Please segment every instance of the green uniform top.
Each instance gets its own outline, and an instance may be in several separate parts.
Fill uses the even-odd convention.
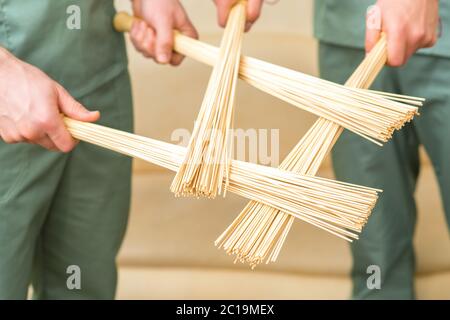
[[[19,58],[33,64],[46,72],[50,77],[59,82],[77,98],[93,91],[109,81],[124,71],[127,65],[125,46],[123,36],[113,30],[112,21],[115,12],[114,1],[110,0],[0,0],[0,45],[6,48]]]
[[[320,40],[328,43],[359,48],[364,48],[365,26],[365,21],[366,11],[369,6],[374,4],[375,0],[315,0],[315,11],[314,32],[316,37]],[[420,50],[419,53],[424,54],[429,54],[446,57],[450,57],[450,1],[440,1],[440,15],[442,23],[442,33],[437,43],[434,47]]]

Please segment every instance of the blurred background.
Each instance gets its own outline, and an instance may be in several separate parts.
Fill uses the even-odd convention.
[[[233,220],[247,203],[245,199],[229,194],[226,199],[207,200],[189,199],[175,199],[169,188],[173,173],[137,160],[134,167],[132,207],[128,231],[119,259],[119,285],[117,298],[122,299],[345,299],[350,297],[351,285],[349,277],[351,259],[347,243],[305,223],[296,220],[277,263],[259,266],[254,270],[240,263],[234,264],[233,258],[215,247],[213,242]],[[173,131],[179,129],[191,130],[204,94],[211,69],[187,58],[181,67],[160,66],[141,57],[129,46],[129,55],[135,105],[136,130],[138,134],[171,142]],[[313,0],[282,0],[274,5],[266,5],[261,18],[244,40],[244,54],[317,76],[317,46],[312,34]],[[417,296],[421,299],[450,299],[450,244],[435,178],[426,156],[422,151],[422,168],[417,193],[419,215],[415,241],[418,269],[416,280]],[[279,129],[280,162],[311,125],[316,117],[293,107],[255,89],[241,81],[238,85],[235,119],[235,128]],[[212,1],[183,0],[185,7],[198,30],[202,41],[218,45],[222,33],[216,23],[216,12]],[[333,177],[329,158],[319,171],[320,176]],[[116,0],[117,9],[131,12],[128,0]]]

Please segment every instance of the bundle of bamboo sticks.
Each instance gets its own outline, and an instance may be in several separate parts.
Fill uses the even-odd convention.
[[[249,263],[253,268],[258,264],[264,262],[268,263],[276,261],[294,220],[294,216],[282,210],[278,210],[252,200],[243,210],[235,220],[215,242],[217,246],[224,249],[227,253],[236,255],[237,260]],[[280,167],[284,170],[312,176],[316,174],[321,164],[342,132],[343,128],[327,119],[320,118],[316,122],[285,159]],[[350,87],[365,88],[369,87],[383,67],[386,61],[386,40],[384,35],[375,47],[366,57],[347,82],[346,85]],[[324,229],[334,234],[334,230],[325,228]]]
[[[217,60],[212,72],[200,111],[197,118],[187,149],[186,155],[171,185],[171,190],[177,195],[205,196],[213,199],[222,192],[222,182],[225,177],[225,190],[228,186],[232,149],[231,128],[234,114],[233,109],[235,92],[238,74],[242,43],[246,14],[246,1],[239,1],[231,10],[223,36]]]
[[[337,235],[344,234],[344,237],[354,237],[353,233],[344,229],[359,231],[366,222],[381,190],[373,189],[322,178],[305,176],[279,169],[233,160],[231,164],[231,168],[228,183],[224,177],[222,184],[229,183],[229,191],[266,205],[274,209],[286,212],[293,216],[318,226],[327,228]],[[182,163],[188,149],[183,147],[90,123],[86,123],[67,118],[63,118],[68,129],[75,138],[133,157],[141,159],[176,172]]]

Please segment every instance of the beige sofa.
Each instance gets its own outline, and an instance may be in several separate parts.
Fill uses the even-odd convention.
[[[277,263],[258,267],[253,272],[245,265],[233,263],[233,258],[214,247],[213,241],[243,208],[247,200],[230,194],[227,198],[214,200],[176,199],[168,190],[173,174],[158,167],[135,161],[132,206],[129,228],[119,259],[120,274],[118,299],[344,299],[349,297],[351,288],[349,273],[351,261],[347,243],[300,221],[295,223]],[[211,68],[188,59],[180,68],[158,66],[129,51],[135,101],[137,132],[143,135],[169,141],[174,130],[180,128],[191,129],[205,90]],[[450,299],[450,243],[433,172],[428,161],[424,161],[417,192],[419,222],[415,241],[417,254],[418,272],[416,279],[418,297],[422,299]],[[239,81],[236,111],[236,128],[280,128],[281,160],[310,126],[315,117],[277,100]],[[310,35],[284,31],[279,28],[273,33],[268,27],[274,20],[281,25],[280,12],[291,9],[287,3],[271,12],[278,18],[271,18],[269,13],[259,28],[245,38],[244,50],[247,54],[312,74],[317,74],[316,44]],[[201,30],[202,40],[217,44],[220,38],[218,30]],[[332,177],[329,159],[320,172],[321,176]],[[187,1],[189,10],[194,11],[192,1]],[[214,19],[208,18],[211,24]]]

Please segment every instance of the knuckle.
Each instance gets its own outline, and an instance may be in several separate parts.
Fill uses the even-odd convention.
[[[131,36],[130,39],[133,45],[136,47],[140,44],[139,43],[136,38],[135,36]]]
[[[33,127],[29,127],[27,128],[21,129],[21,133],[24,138],[30,141],[34,141],[38,139],[40,137],[39,130],[36,129],[38,128]]]
[[[427,35],[426,44],[431,47],[435,45],[437,41],[437,37],[435,33],[431,33],[433,34],[429,34]]]
[[[136,33],[132,35],[131,34],[131,38],[134,43],[138,43],[142,42],[142,41],[144,34],[142,33]]]
[[[134,45],[137,51],[142,53],[144,50],[142,46],[138,43],[135,43]]]
[[[2,134],[2,139],[5,143],[9,144],[13,143],[13,141],[11,137],[7,134]]]
[[[389,25],[387,28],[387,32],[391,37],[398,38],[402,35],[406,35],[405,36],[409,34],[407,25],[404,23],[398,23],[400,24]]]
[[[439,38],[435,35],[433,35],[431,41],[431,45],[433,46],[437,43],[438,39]]]
[[[413,32],[411,36],[413,41],[416,42],[421,42],[425,40],[427,35],[426,36],[426,32],[422,29],[418,29],[414,31]]]
[[[3,139],[5,143],[10,144],[15,144],[22,141],[23,140],[20,136],[20,135],[12,133],[6,133],[3,135]]]
[[[54,127],[54,122],[51,116],[46,114],[37,119],[37,127],[41,128],[44,130],[52,130]]]

